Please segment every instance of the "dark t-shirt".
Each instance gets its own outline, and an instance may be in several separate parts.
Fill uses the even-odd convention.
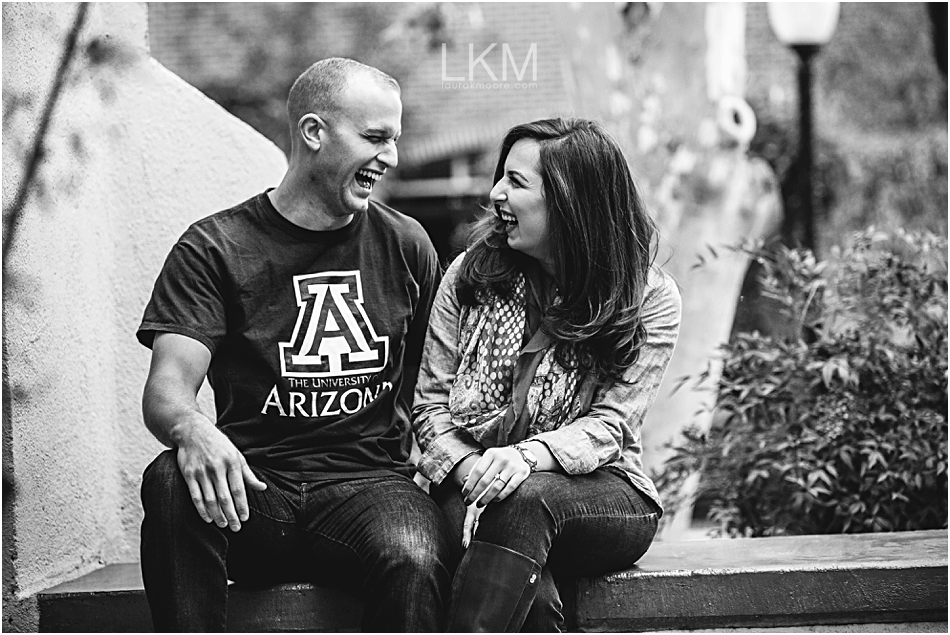
[[[424,340],[430,305],[441,278],[437,255],[422,227],[414,220],[374,201],[343,229],[322,232],[303,229],[282,217],[263,193],[239,205],[196,222],[182,236],[171,251],[158,278],[137,334],[139,341],[150,348],[157,332],[179,333],[201,342],[213,353],[207,375],[215,395],[218,425],[244,454],[250,464],[299,481],[388,469],[410,475],[409,403]]]

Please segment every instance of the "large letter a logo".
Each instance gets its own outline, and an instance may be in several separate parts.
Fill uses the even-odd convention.
[[[368,319],[363,306],[362,288],[359,270],[347,272],[328,272],[295,276],[294,281],[299,313],[291,341],[279,344],[282,374],[286,377],[326,377],[377,372],[385,367],[388,357],[388,336],[378,337]]]

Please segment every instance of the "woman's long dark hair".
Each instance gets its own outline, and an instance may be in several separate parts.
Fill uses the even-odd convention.
[[[603,377],[618,379],[637,360],[646,335],[641,316],[648,273],[654,257],[655,225],[646,211],[619,146],[597,122],[580,119],[547,119],[515,126],[505,136],[495,171],[494,184],[503,178],[506,159],[515,142],[524,139],[535,139],[540,145],[539,171],[548,212],[549,235],[560,299],[547,309],[540,327],[556,340],[556,359],[561,366],[591,371]],[[475,305],[487,290],[506,297],[510,292],[515,275],[522,270],[528,257],[508,247],[504,222],[489,213],[473,227],[468,253],[458,274],[457,293],[462,304]]]

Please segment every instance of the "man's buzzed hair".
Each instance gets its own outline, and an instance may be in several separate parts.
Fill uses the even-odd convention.
[[[287,105],[290,127],[294,131],[301,117],[307,113],[324,114],[338,109],[339,97],[350,78],[360,75],[373,79],[383,85],[390,86],[400,93],[400,87],[397,81],[387,74],[375,68],[348,58],[328,58],[314,63],[297,78],[290,90]]]

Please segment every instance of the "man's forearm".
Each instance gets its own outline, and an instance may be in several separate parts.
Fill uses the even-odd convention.
[[[176,448],[185,443],[200,429],[206,427],[215,428],[214,423],[200,411],[195,400],[182,398],[182,391],[166,384],[150,378],[146,385],[143,395],[143,414],[146,427],[161,443],[171,448]]]

